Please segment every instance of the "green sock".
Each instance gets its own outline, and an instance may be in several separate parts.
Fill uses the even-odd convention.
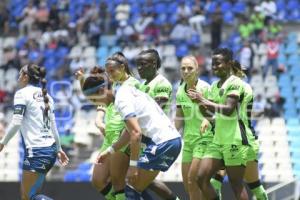
[[[221,198],[221,192],[222,182],[221,182],[218,180],[214,178],[211,178],[210,182],[215,190],[216,190],[217,194],[218,195],[219,195],[220,200]]]
[[[114,192],[112,187],[110,191],[109,192],[109,193],[106,194],[105,197],[106,200],[116,200],[116,198],[114,194],[112,193]]]
[[[268,200],[268,197],[265,191],[263,186],[261,184],[260,186],[253,189],[251,189],[252,194],[253,193],[257,200]]]
[[[125,195],[125,191],[123,190],[119,191],[114,193],[115,197],[115,200],[125,200],[126,199]]]

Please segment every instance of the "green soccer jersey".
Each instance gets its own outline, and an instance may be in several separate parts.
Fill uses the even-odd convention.
[[[180,106],[183,112],[184,122],[184,139],[187,140],[185,139],[201,136],[203,140],[212,140],[213,135],[211,130],[210,126],[205,133],[200,134],[200,130],[201,124],[204,118],[201,112],[200,111],[198,103],[194,102],[187,96],[186,89],[186,83],[182,83],[179,87],[176,96],[176,102],[177,106]],[[196,86],[196,90],[201,93],[204,97],[207,97],[209,92],[209,88],[210,88],[209,84],[199,79]]]
[[[218,112],[215,113],[215,128],[214,143],[221,145],[228,144],[235,144],[240,145],[244,144],[245,145],[249,143],[247,136],[246,130],[241,127],[241,121],[239,121],[238,116],[237,107],[230,116],[223,115],[222,113]],[[244,91],[244,84],[241,79],[237,77],[232,75],[225,81],[221,87],[218,86],[218,81],[214,82],[211,87],[211,91],[208,99],[212,100],[218,104],[225,104],[227,97],[232,96],[237,96],[240,101]]]
[[[240,125],[245,128],[246,133],[249,140],[250,145],[254,143],[256,138],[254,130],[251,124],[251,116],[253,101],[254,98],[253,91],[250,85],[247,83],[243,81],[244,89],[244,91],[241,97],[241,102],[239,108],[239,119],[241,119]]]
[[[172,90],[172,86],[170,82],[163,76],[160,74],[158,74],[152,81],[145,85],[141,87],[141,90],[147,93],[154,99],[158,98],[163,97],[168,99],[167,105],[163,109],[166,114],[168,114],[170,110],[170,106]]]
[[[105,132],[108,133],[106,132],[112,133],[110,132],[119,133],[124,129],[125,125],[125,124],[120,114],[117,112],[115,107],[113,103],[112,103],[107,107],[106,111],[105,120]],[[121,85],[127,85],[136,86],[140,84],[140,82],[136,79],[134,77],[130,77]],[[113,86],[114,90],[117,87],[115,83]]]

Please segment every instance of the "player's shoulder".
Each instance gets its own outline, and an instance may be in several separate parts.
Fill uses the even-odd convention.
[[[202,88],[206,88],[210,87],[209,83],[207,83],[207,82],[200,79],[198,79],[197,86],[198,87]]]
[[[158,86],[161,85],[172,87],[172,85],[168,79],[161,74],[159,74],[155,77],[154,81]]]

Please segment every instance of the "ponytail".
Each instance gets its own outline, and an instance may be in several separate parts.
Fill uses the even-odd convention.
[[[47,86],[47,81],[45,77],[46,77],[46,71],[45,67],[40,67],[39,70],[40,82],[42,86],[42,93],[44,101],[45,106],[44,113],[45,116],[48,116],[48,111],[50,110],[49,97],[47,95],[47,91],[46,84]]]

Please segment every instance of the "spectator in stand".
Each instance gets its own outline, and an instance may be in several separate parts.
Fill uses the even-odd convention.
[[[279,46],[279,42],[275,36],[270,35],[267,42],[267,61],[263,69],[263,77],[265,78],[269,70],[269,67],[273,68],[272,69],[272,75],[276,75],[277,77],[278,64]]]
[[[265,24],[267,24],[269,19],[273,18],[273,19],[277,16],[275,16],[277,9],[276,3],[272,0],[266,0],[264,1],[260,4],[261,12],[265,17]]]
[[[111,14],[108,10],[107,3],[105,1],[101,1],[100,5],[99,6],[99,10],[102,11],[98,13],[99,15],[99,17],[101,21],[101,25],[100,29],[105,33],[109,33],[110,31],[111,15]]]
[[[59,10],[57,8],[56,4],[52,4],[49,12],[49,24],[54,30],[57,29],[60,21],[59,16]]]
[[[205,22],[205,16],[200,8],[200,7],[197,9],[193,9],[193,14],[189,19],[189,23],[197,32],[200,36],[203,34],[203,30],[202,26]]]
[[[123,43],[134,42],[137,36],[135,31],[133,27],[126,21],[121,21],[118,28],[117,29],[116,34],[119,42]]]
[[[6,4],[4,2],[0,2],[0,35],[5,34],[9,32],[9,20],[8,22],[10,15],[9,11],[6,7]]]
[[[267,99],[267,103],[265,111],[266,116],[270,118],[271,119],[275,118],[273,117],[278,117],[282,114],[283,110],[283,105],[285,101],[285,99],[278,94],[271,98],[269,98]]]
[[[253,24],[254,34],[255,32],[255,37],[258,38],[260,34],[264,27],[264,16],[260,11],[260,7],[255,5],[253,14],[251,14],[250,21],[251,24]]]
[[[250,38],[251,34],[252,34],[254,29],[254,25],[251,23],[247,17],[243,17],[241,22],[238,28],[239,30],[240,36],[241,34],[242,39],[246,39],[246,40]]]
[[[278,36],[282,29],[281,25],[273,19],[271,19],[268,21],[267,28],[267,34],[270,35]]]
[[[192,12],[191,8],[187,5],[186,4],[184,0],[181,0],[179,3],[179,4],[176,11],[177,17],[178,18],[188,18],[190,17]]]
[[[240,58],[239,60],[241,65],[244,69],[243,70],[247,76],[249,79],[250,77],[250,72],[252,68],[252,64],[251,60],[253,57],[252,49],[251,48],[250,44],[248,40],[245,40],[243,44],[243,46],[240,52]]]
[[[137,33],[142,34],[150,23],[153,21],[153,17],[149,14],[145,13],[147,12],[142,12],[141,15],[136,22],[135,21],[134,27],[137,32]]]
[[[159,41],[162,45],[163,44],[169,43],[170,39],[170,34],[172,30],[172,26],[168,23],[166,23],[162,25],[160,30]]]
[[[115,18],[118,22],[123,21],[127,21],[129,19],[130,9],[131,9],[130,5],[127,0],[123,0],[115,9],[115,14],[116,12]]]
[[[35,22],[37,10],[34,6],[32,1],[29,1],[28,6],[24,8],[22,14],[21,21],[19,25],[19,30],[21,35],[24,35],[30,32],[31,30],[32,24]]]
[[[170,39],[174,41],[175,42],[179,42],[186,41],[191,38],[191,37],[195,31],[193,29],[188,23],[187,19],[185,18],[180,18],[178,22],[173,29],[170,35]]]
[[[146,29],[144,31],[144,35],[143,33],[144,39],[145,41],[155,43],[155,44],[158,43],[160,32],[159,27],[158,29],[157,25],[152,22],[146,27]]]
[[[41,1],[39,5],[39,7],[36,13],[36,20],[38,24],[40,30],[43,32],[45,31],[47,26],[49,22],[49,11],[47,6],[47,2],[43,1]]]
[[[87,24],[88,26],[88,35],[87,33],[89,40],[89,44],[93,46],[98,47],[99,42],[99,38],[101,34],[101,21],[97,13],[93,15]]]
[[[211,23],[210,27],[211,35],[211,49],[213,50],[217,48],[218,48],[221,43],[222,29],[223,21],[223,17],[220,5],[218,5],[214,13],[211,14]]]

